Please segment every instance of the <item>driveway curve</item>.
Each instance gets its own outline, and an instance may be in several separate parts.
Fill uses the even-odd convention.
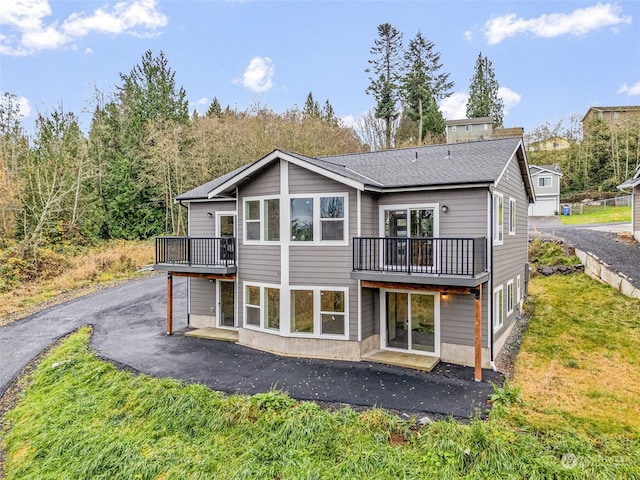
[[[267,391],[273,387],[286,391],[295,399],[364,406],[377,406],[399,411],[468,418],[485,411],[488,397],[493,391],[490,381],[501,381],[500,375],[489,370],[483,373],[484,382],[473,382],[473,368],[451,366],[448,374],[426,373],[404,368],[361,362],[333,361],[282,357],[227,342],[200,339],[177,334],[169,337],[164,335],[166,310],[166,278],[160,274],[97,292],[48,309],[0,328],[0,396],[24,367],[44,349],[65,335],[84,325],[92,325],[94,330],[90,346],[100,357],[156,377],[170,377],[186,382],[200,383],[224,392],[251,394]],[[186,283],[184,279],[174,279],[174,325],[179,329],[186,324]]]
[[[630,232],[631,224],[606,224],[565,226],[555,217],[547,217],[532,220],[532,229],[539,233],[544,233],[558,238],[586,252],[590,252],[608,264],[610,268],[625,275],[636,288],[640,288],[640,244],[636,242],[628,242],[618,236],[620,232]]]

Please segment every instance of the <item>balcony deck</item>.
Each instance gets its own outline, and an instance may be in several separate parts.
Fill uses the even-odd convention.
[[[486,237],[466,238],[443,238],[421,237],[416,238],[398,237],[355,237],[353,241],[353,267],[351,278],[376,282],[402,283],[406,284],[475,287],[485,282],[489,277],[486,265]]]
[[[153,269],[188,274],[198,274],[231,275],[237,273],[236,256],[236,239],[231,237],[186,237],[168,236],[156,238],[156,260]]]

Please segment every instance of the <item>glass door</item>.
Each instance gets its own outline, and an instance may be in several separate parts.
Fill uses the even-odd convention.
[[[384,265],[393,270],[405,270],[411,267],[432,267],[434,257],[434,228],[435,208],[409,208],[405,209],[384,210],[384,239],[383,251]]]
[[[219,326],[224,327],[235,327],[235,282],[218,280],[219,288]]]
[[[384,296],[385,306],[385,331],[386,337],[384,346],[388,348],[405,350],[409,352],[421,352],[439,354],[438,344],[439,340],[436,299],[436,295],[404,292],[386,291]]]
[[[217,228],[218,236],[223,240],[220,240],[219,256],[221,261],[232,261],[235,257],[235,251],[234,253],[235,242],[229,239],[235,238],[236,234],[235,223],[235,214],[231,213],[217,212]]]

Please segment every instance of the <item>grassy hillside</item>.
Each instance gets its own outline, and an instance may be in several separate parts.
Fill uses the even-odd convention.
[[[90,332],[87,328],[73,335],[47,357],[33,375],[22,381],[27,390],[19,405],[5,416],[1,443],[6,453],[6,480],[34,478],[103,478],[116,479],[249,478],[254,479],[343,478],[376,479],[415,478],[640,478],[639,359],[640,306],[612,289],[582,275],[533,279],[531,286],[534,314],[524,339],[512,384],[497,389],[490,419],[467,422],[438,421],[419,428],[415,419],[405,420],[377,408],[359,412],[347,408],[337,411],[324,410],[312,402],[296,402],[283,393],[274,391],[252,396],[224,395],[199,385],[185,385],[175,381],[132,374],[97,359],[88,349]]]

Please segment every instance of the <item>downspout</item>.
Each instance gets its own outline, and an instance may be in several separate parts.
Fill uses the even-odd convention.
[[[487,295],[489,300],[489,315],[490,324],[489,322],[490,340],[490,366],[495,372],[497,369],[494,362],[494,310],[493,306],[494,298],[493,292],[494,286],[494,244],[493,240],[494,236],[494,199],[492,190],[490,186],[488,189],[490,204],[490,227],[489,231],[490,235],[489,241],[490,249],[490,280],[489,291]]]

